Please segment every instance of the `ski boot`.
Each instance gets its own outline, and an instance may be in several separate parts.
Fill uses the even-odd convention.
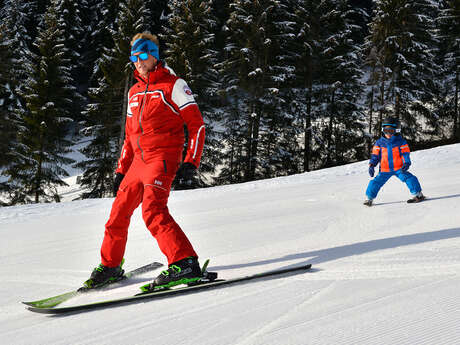
[[[124,262],[124,258],[121,264],[116,267],[108,267],[101,264],[94,269],[89,279],[83,283],[83,289],[91,289],[98,288],[123,279],[124,271],[122,268]]]
[[[143,292],[151,292],[170,288],[174,286],[183,284],[192,285],[203,279],[203,272],[196,257],[188,257],[169,265],[168,269],[163,271],[160,275],[155,278],[153,282],[140,287]]]
[[[364,201],[363,205],[370,207],[372,206],[373,202],[373,200],[372,199],[368,199]]]
[[[426,199],[426,197],[420,192],[412,198],[408,200],[407,199],[407,203],[417,203],[422,201]]]

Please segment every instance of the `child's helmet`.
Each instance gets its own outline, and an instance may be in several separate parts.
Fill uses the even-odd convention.
[[[382,133],[385,134],[391,133],[392,134],[399,134],[401,131],[400,125],[400,121],[395,117],[386,117],[382,122]]]

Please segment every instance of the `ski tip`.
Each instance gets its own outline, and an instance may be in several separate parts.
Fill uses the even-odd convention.
[[[53,308],[40,308],[32,306],[28,306],[27,309],[32,312],[44,314],[54,314]]]

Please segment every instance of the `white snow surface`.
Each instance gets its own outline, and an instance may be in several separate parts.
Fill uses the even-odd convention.
[[[210,270],[219,272],[220,278],[230,278],[262,271],[308,263],[314,264],[311,271],[270,279],[263,279],[197,293],[135,303],[86,312],[55,316],[32,313],[20,302],[40,299],[68,291],[80,286],[100,260],[99,251],[106,222],[113,199],[90,200],[0,208],[0,276],[0,343],[4,345],[37,344],[55,345],[82,344],[242,345],[339,344],[460,344],[460,145],[451,145],[412,153],[413,164],[410,171],[418,177],[429,200],[418,204],[407,204],[409,190],[395,176],[386,184],[371,208],[363,206],[364,192],[368,182],[367,161],[283,178],[197,190],[172,192],[168,208],[188,235],[201,259],[211,258]],[[125,269],[131,269],[152,261],[166,261],[144,225],[140,213],[137,209],[132,219],[125,259]],[[64,304],[70,305],[131,295],[138,291],[138,287],[158,275],[157,270],[106,291],[80,296]]]

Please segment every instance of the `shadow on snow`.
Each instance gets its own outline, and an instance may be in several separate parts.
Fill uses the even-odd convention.
[[[320,250],[301,253],[288,255],[278,258],[256,261],[244,264],[213,266],[211,270],[223,270],[257,266],[305,258],[307,263],[311,263],[315,268],[315,265],[347,257],[359,255],[375,251],[430,242],[460,237],[460,228],[452,228],[444,230],[392,237],[383,239],[374,240]]]

